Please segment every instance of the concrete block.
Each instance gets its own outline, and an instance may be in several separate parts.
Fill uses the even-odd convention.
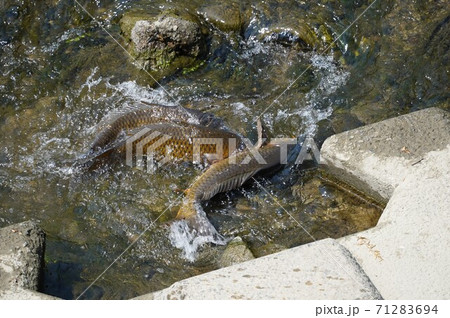
[[[0,289],[5,289],[13,286],[35,290],[38,288],[43,259],[45,234],[33,221],[28,221],[0,229]]]
[[[135,299],[380,299],[381,296],[348,251],[334,240],[326,239],[242,263],[190,278],[176,283],[164,290],[141,296]]]
[[[51,296],[41,294],[34,291],[38,289],[39,285],[43,262],[45,235],[43,231],[32,221],[27,221],[0,229],[0,299],[47,299]]]
[[[420,162],[428,152],[444,149],[450,143],[450,116],[448,112],[437,108],[429,108],[342,133],[332,136],[325,141],[321,150],[321,162],[328,171],[340,179],[350,184],[378,200],[387,201],[392,195],[395,188],[404,181],[416,164]]]
[[[395,189],[391,198],[376,227],[366,231],[349,236],[339,240],[354,256],[364,270],[385,299],[450,299],[450,293],[450,151],[450,144],[444,150],[427,153],[420,163],[408,169],[408,173],[402,183]]]
[[[0,290],[0,300],[62,300],[59,298],[55,297],[32,290],[25,289],[21,288],[11,288],[13,289],[4,290]]]

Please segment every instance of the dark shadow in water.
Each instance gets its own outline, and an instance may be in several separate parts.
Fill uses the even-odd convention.
[[[90,259],[95,259],[92,251],[84,249],[74,243],[66,241],[56,241],[49,237],[46,243],[45,266],[43,272],[42,282],[40,292],[64,299],[76,299],[81,292],[79,288],[86,288],[90,282],[86,281],[82,276],[86,266],[93,266],[91,265],[86,265]],[[101,299],[104,294],[104,290],[100,286],[92,285],[80,299]],[[65,251],[65,257],[61,260],[62,251]]]
[[[73,289],[73,283],[77,281],[83,281],[80,276],[82,269],[82,265],[78,263],[71,263],[59,261],[58,262],[46,264],[44,271],[43,280],[43,288],[42,292],[48,294],[65,299],[73,299],[74,297],[72,287]]]

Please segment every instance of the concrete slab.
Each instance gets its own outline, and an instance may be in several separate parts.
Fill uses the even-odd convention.
[[[0,229],[0,299],[49,299],[53,297],[35,292],[39,286],[40,278],[43,262],[45,235],[43,231],[32,221],[28,221],[22,223],[16,224]]]
[[[0,300],[62,300],[59,298],[55,297],[32,290],[25,289],[21,288],[11,288],[13,289],[4,290],[0,290]]]
[[[395,190],[376,227],[366,231],[349,236],[339,240],[351,252],[385,299],[450,299],[450,293],[450,153],[450,144],[446,149],[428,153],[421,162],[410,169],[405,179]]]
[[[326,239],[253,260],[242,263],[190,278],[176,283],[166,289],[139,297],[134,299],[380,299],[380,294],[373,285],[347,250],[334,240]]]
[[[324,142],[321,154],[321,161],[328,170],[338,178],[376,198],[389,201],[376,227],[338,240],[342,244],[350,251],[385,299],[450,299],[450,197],[450,114],[442,109],[430,108],[336,135],[331,137]]]
[[[394,190],[411,172],[414,167],[428,152],[444,149],[450,142],[450,116],[448,112],[437,108],[430,108],[394,118],[332,136],[325,141],[321,150],[321,162],[327,170],[335,176],[378,200],[387,201],[392,195]]]
[[[43,259],[45,234],[33,221],[28,221],[0,229],[0,289],[5,289],[13,286],[35,290],[38,288]]]

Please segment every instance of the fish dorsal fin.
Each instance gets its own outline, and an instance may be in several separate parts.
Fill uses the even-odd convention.
[[[259,116],[256,122],[257,126],[257,142],[254,147],[256,149],[258,149],[263,146],[268,144],[268,138],[266,128],[262,123],[261,119]]]
[[[261,136],[263,140],[262,145],[263,146],[265,146],[270,143],[269,142],[270,137],[269,134],[267,127],[261,122]]]
[[[262,131],[263,131],[262,127],[262,123],[260,117],[257,120],[257,142],[255,146],[256,149],[259,149],[262,145],[263,142],[262,137]]]

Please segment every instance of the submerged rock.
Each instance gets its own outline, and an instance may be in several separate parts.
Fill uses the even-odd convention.
[[[245,17],[246,13],[242,11],[239,2],[232,2],[230,3],[211,4],[203,7],[199,10],[199,14],[201,15],[209,22],[215,27],[222,31],[227,32],[233,31],[237,32],[241,32],[246,21]]]
[[[0,128],[0,132],[6,136],[13,136],[21,134],[24,129],[27,129],[26,137],[32,138],[35,134],[46,130],[55,125],[58,120],[58,113],[64,106],[64,102],[59,97],[51,96],[38,98],[33,107],[20,111],[14,116],[10,116],[5,119],[5,124]],[[39,140],[33,141],[38,145],[41,141]]]
[[[268,243],[264,245],[253,249],[254,255],[257,257],[261,257],[272,254],[277,253],[281,251],[286,250],[288,247],[278,244],[271,242]]]
[[[352,27],[348,31],[347,44],[348,50],[344,56],[347,64],[355,70],[351,75],[346,89],[341,98],[348,98],[352,100],[351,109],[341,111],[348,111],[364,124],[369,124],[412,111],[434,106],[449,109],[448,96],[448,67],[441,67],[448,64],[450,54],[450,19],[448,13],[448,3],[444,1],[437,1],[433,2],[422,0],[416,1],[393,1],[388,3],[383,11],[379,12],[368,10],[367,17],[358,21],[358,29]]]
[[[191,68],[200,64],[201,60],[205,55],[207,51],[206,40],[206,31],[203,30],[195,17],[187,14],[182,15],[174,11],[166,11],[155,17],[142,13],[136,13],[130,12],[125,14],[120,21],[120,25],[122,32],[129,43],[129,52],[134,59],[137,66],[146,70],[155,72],[162,77],[172,74],[180,69]]]
[[[260,35],[264,42],[274,42],[285,45],[289,45],[298,46],[302,49],[310,49],[315,48],[320,44],[318,37],[313,30],[306,24],[299,24],[295,28],[283,27],[276,27],[268,29]]]
[[[331,125],[335,133],[341,133],[341,132],[357,128],[363,125],[363,122],[362,122],[354,115],[343,112],[339,113],[340,112],[337,112],[331,116]]]
[[[230,241],[222,255],[219,261],[219,267],[225,267],[244,262],[255,258],[252,253],[247,246],[240,237],[237,237]]]
[[[324,10],[320,5],[309,3],[300,3],[297,1],[270,1],[258,2],[253,4],[251,17],[249,25],[245,32],[245,37],[256,37],[257,39],[266,43],[275,43],[301,50],[313,50],[322,51],[333,42],[333,32],[328,23],[334,18],[331,13],[327,15],[318,14]]]

